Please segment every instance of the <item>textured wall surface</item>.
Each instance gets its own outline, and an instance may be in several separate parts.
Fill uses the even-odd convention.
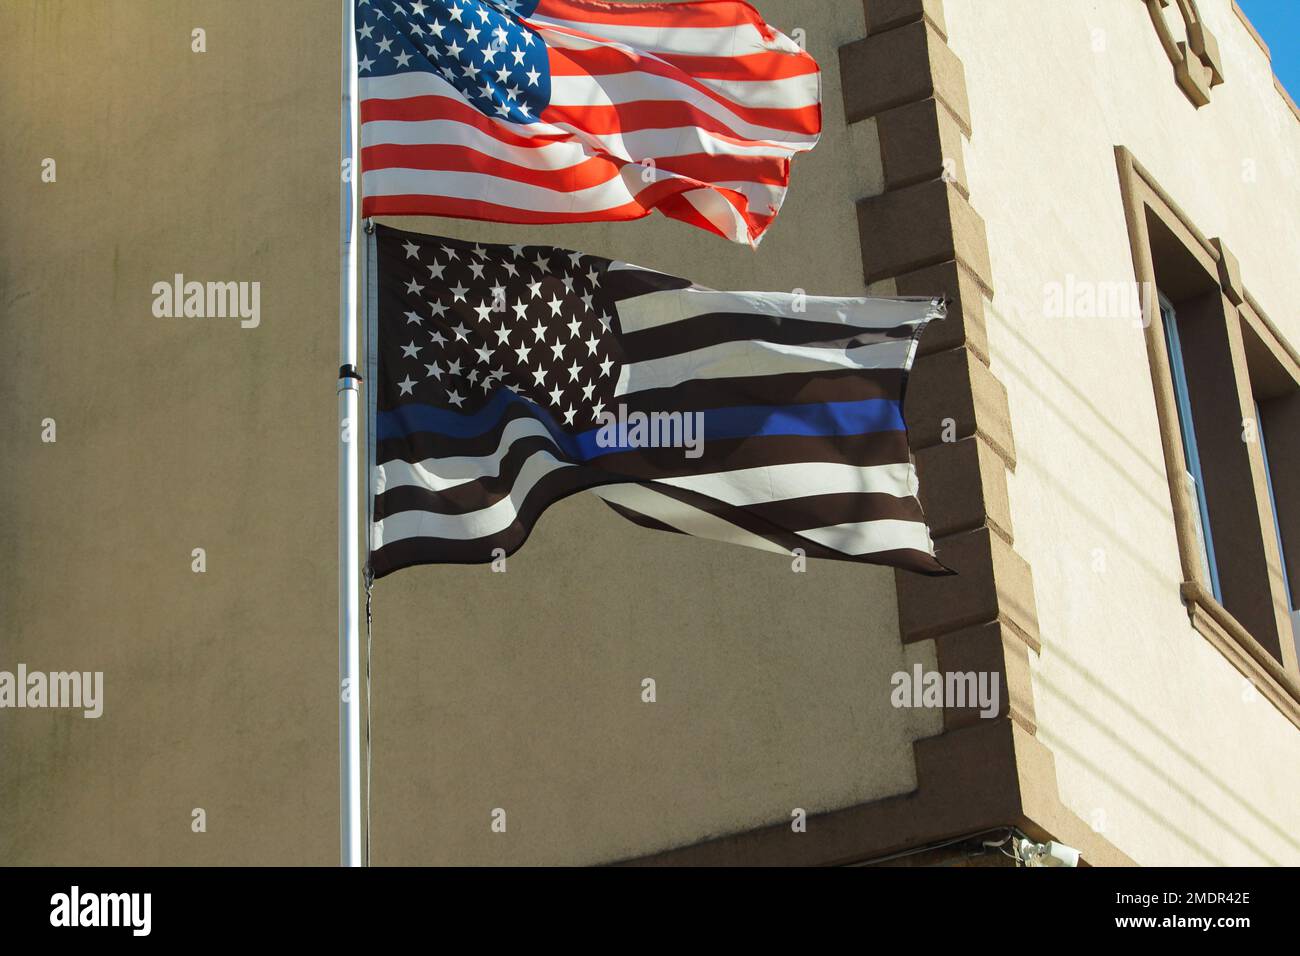
[[[1198,111],[1179,90],[1143,3],[1000,0],[996,19],[976,0],[946,0],[950,43],[964,62],[975,134],[966,156],[972,200],[986,221],[996,294],[988,312],[992,368],[1008,388],[1019,461],[1010,486],[1017,550],[1032,564],[1043,649],[1034,669],[1034,701],[1041,740],[1054,750],[1063,802],[1142,864],[1300,863],[1300,733],[1191,626],[1179,597],[1180,567],[1143,332],[1127,318],[1045,318],[1049,285],[1133,282],[1134,273],[1113,147],[1127,146],[1207,236],[1221,236],[1239,258],[1244,282],[1293,346],[1300,342],[1296,261],[1300,253],[1300,125],[1274,87],[1267,60],[1225,0],[1197,0],[1222,51],[1226,81]]]
[[[104,670],[104,716],[90,721],[65,711],[0,711],[0,863],[333,863],[337,858],[335,371],[337,367],[337,16],[333,2],[11,1],[0,5],[3,216],[0,220],[0,324],[9,357],[0,389],[0,668]],[[380,863],[590,862],[641,854],[721,834],[913,789],[912,740],[939,732],[939,714],[892,710],[888,676],[931,647],[900,648],[892,571],[820,562],[797,576],[781,558],[637,529],[594,500],[572,498],[553,508],[504,575],[470,567],[409,569],[376,585],[374,612],[374,862]],[[592,227],[525,228],[413,219],[402,227],[488,241],[554,242],[731,287],[852,294],[864,288],[853,200],[880,188],[873,124],[844,125],[835,49],[864,32],[859,4],[763,0],[762,13],[788,33],[800,28],[825,71],[825,140],[796,164],[786,211],[757,253],[667,220]],[[243,330],[235,320],[155,318],[151,286],[178,273],[190,279],[261,282],[261,326]],[[642,678],[656,678],[658,703],[640,702]],[[507,810],[507,834],[490,833],[490,812]],[[207,811],[207,833],[191,833],[191,810]],[[57,421],[57,443],[41,443],[42,419]],[[192,29],[206,30],[207,53],[191,53]],[[206,549],[207,572],[191,571],[192,548]],[[57,182],[41,182],[44,158],[57,160]]]

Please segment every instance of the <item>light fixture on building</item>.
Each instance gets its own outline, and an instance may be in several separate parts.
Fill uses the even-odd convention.
[[[1014,842],[1015,851],[1022,864],[1027,867],[1078,867],[1081,854],[1079,850],[1058,842],[1036,843],[1029,839],[1022,837]]]

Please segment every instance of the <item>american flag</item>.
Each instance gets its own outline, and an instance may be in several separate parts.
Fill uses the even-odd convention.
[[[942,303],[927,299],[835,298],[773,293],[720,292],[648,269],[551,246],[474,244],[375,226],[374,302],[368,311],[371,395],[371,571],[376,578],[421,563],[483,563],[518,550],[550,503],[588,488],[637,524],[776,552],[892,565],[926,573],[942,573],[920,507],[901,409],[906,379],[924,322],[942,312]],[[698,449],[653,445],[631,428],[616,434],[611,421],[633,422],[637,412],[653,420],[702,423]]]
[[[363,216],[428,215],[529,224],[637,219],[654,210],[737,241],[755,245],[775,217],[787,191],[791,157],[815,146],[821,129],[819,66],[795,42],[766,24],[748,4],[734,0],[629,4],[584,0],[358,0],[356,16],[360,107]]]

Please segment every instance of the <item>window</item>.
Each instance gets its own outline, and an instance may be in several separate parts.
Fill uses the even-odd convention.
[[[1184,573],[1276,660],[1284,661],[1283,642],[1290,652],[1289,617],[1278,604],[1273,581],[1277,566],[1272,515],[1259,461],[1257,440],[1247,441],[1246,424],[1254,415],[1241,320],[1222,290],[1217,274],[1207,269],[1187,247],[1180,236],[1155,214],[1148,217],[1156,289],[1160,289],[1159,325],[1167,372],[1157,368],[1159,387],[1172,409],[1169,418],[1176,436],[1167,459],[1169,479],[1183,487],[1171,490],[1175,507],[1184,509]]]
[[[1300,654],[1300,479],[1296,478],[1300,470],[1300,358],[1287,348],[1268,323],[1247,312],[1243,325],[1243,346],[1248,366],[1252,406],[1268,503],[1269,525],[1277,551],[1277,574],[1298,658]]]
[[[1186,467],[1185,479],[1199,514],[1197,545],[1204,573],[1211,584],[1213,596],[1221,601],[1222,595],[1204,486],[1204,480],[1194,425],[1191,401],[1176,314],[1167,297],[1161,294],[1159,300],[1176,401]]]
[[[1116,154],[1135,275],[1143,293],[1146,353],[1149,361],[1178,557],[1181,583],[1177,590],[1193,627],[1291,721],[1300,726],[1300,477],[1300,352],[1281,335],[1242,281],[1240,266],[1222,240],[1207,238],[1125,147],[1117,147]]]
[[[1296,642],[1297,656],[1300,657],[1300,600],[1297,599],[1295,587],[1292,583],[1288,552],[1284,541],[1281,522],[1279,518],[1277,501],[1280,487],[1275,481],[1268,453],[1268,439],[1264,432],[1264,417],[1257,401],[1255,407],[1259,431],[1259,439],[1274,526],[1280,558],[1284,588],[1290,605],[1293,636]]]

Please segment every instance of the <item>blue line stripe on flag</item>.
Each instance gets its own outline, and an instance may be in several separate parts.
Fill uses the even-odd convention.
[[[781,406],[742,406],[697,410],[703,413],[704,441],[764,436],[818,436],[851,435],[904,430],[900,402],[886,399],[870,399],[861,401]],[[574,461],[585,461],[629,449],[618,447],[600,447],[597,443],[598,427],[573,435],[564,432],[547,410],[503,388],[482,409],[470,415],[422,404],[409,404],[377,414],[376,437],[381,441],[418,433],[435,433],[454,439],[475,438],[494,430],[510,405],[522,404],[547,427],[557,445]]]

